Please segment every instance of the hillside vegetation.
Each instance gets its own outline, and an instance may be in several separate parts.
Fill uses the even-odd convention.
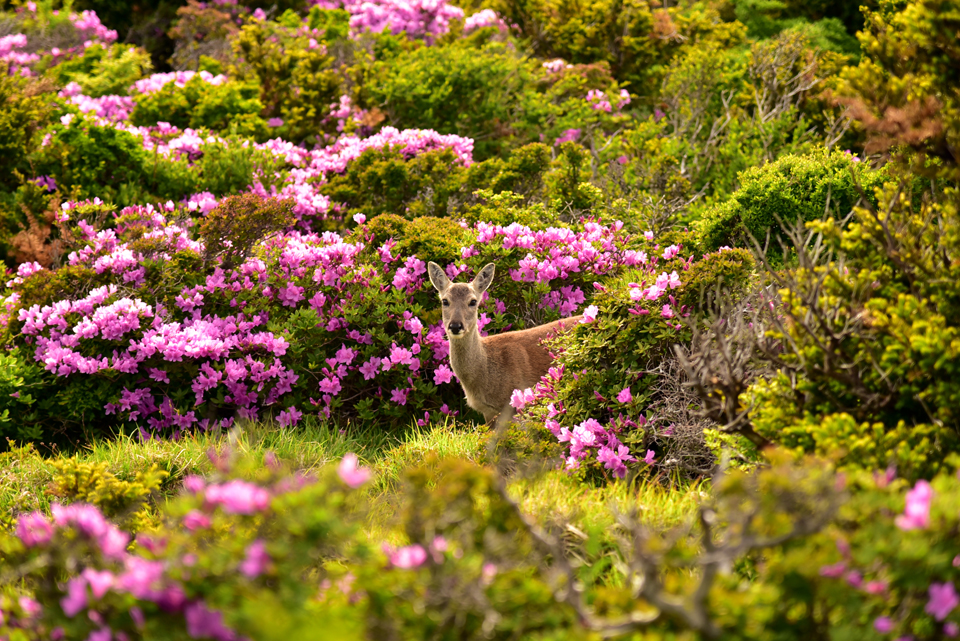
[[[752,0],[662,3],[657,0],[285,0],[5,1],[0,6],[0,330],[0,639],[36,639],[541,639],[942,639],[960,636],[960,81],[960,4],[952,0],[881,0],[867,4]],[[451,364],[439,303],[425,272],[431,260],[460,282],[495,262],[497,275],[480,303],[479,327],[485,336],[581,315],[583,320],[547,344],[555,365],[532,389],[514,391],[515,422],[495,432],[467,404]]]

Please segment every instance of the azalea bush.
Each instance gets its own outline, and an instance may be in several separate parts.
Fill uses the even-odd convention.
[[[229,425],[235,416],[254,418],[273,413],[282,424],[294,426],[305,411],[402,424],[464,409],[447,360],[448,346],[439,322],[439,307],[425,280],[426,260],[441,260],[451,278],[470,276],[480,266],[495,260],[503,270],[480,321],[483,331],[519,328],[569,315],[586,306],[595,278],[614,277],[641,263],[647,239],[624,233],[621,223],[537,230],[518,225],[460,224],[424,217],[383,234],[379,219],[361,223],[348,235],[287,231],[293,209],[272,209],[271,200],[228,199],[210,213],[194,237],[188,209],[126,207],[106,229],[94,227],[105,205],[68,203],[59,218],[74,240],[64,268],[52,272],[35,263],[22,265],[11,286],[6,324],[17,350],[67,382],[66,389],[85,389],[84,408],[100,403],[104,414],[82,430],[107,428],[115,420],[148,433],[168,434],[196,426]],[[63,415],[42,417],[14,428],[20,439],[35,433],[38,424],[63,421]],[[22,377],[9,379],[6,405],[13,409],[23,402],[16,397]],[[71,395],[62,386],[33,391],[33,397]]]
[[[671,440],[680,440],[682,427],[665,421],[653,409],[664,398],[664,379],[677,373],[665,370],[662,363],[671,361],[673,344],[690,342],[690,324],[696,324],[703,312],[702,297],[724,289],[727,296],[736,297],[746,289],[755,271],[751,254],[741,250],[729,250],[707,255],[697,262],[678,245],[664,247],[654,244],[640,255],[637,268],[595,286],[597,291],[581,325],[552,341],[549,348],[557,354],[556,365],[533,390],[517,391],[513,400],[522,417],[535,417],[564,448],[566,469],[579,470],[586,476],[602,475],[623,479],[629,464],[641,460],[647,465],[696,469],[685,457],[703,454],[671,446]],[[669,451],[671,456],[665,462],[661,456]]]
[[[148,530],[107,516],[110,492],[86,496],[92,503],[72,502],[68,492],[48,510],[20,514],[12,531],[0,533],[5,571],[0,589],[1,631],[12,638],[87,638],[90,634],[209,639],[249,638],[272,639],[285,634],[321,639],[333,629],[348,639],[381,634],[413,639],[448,632],[459,638],[558,638],[625,637],[632,632],[664,640],[681,633],[696,638],[755,638],[758,634],[803,640],[814,629],[875,640],[905,633],[920,639],[949,638],[957,633],[956,546],[951,533],[956,526],[960,488],[952,472],[912,486],[888,473],[838,476],[820,460],[797,466],[786,455],[770,453],[767,471],[728,473],[715,479],[714,495],[699,506],[700,520],[652,533],[634,513],[621,513],[619,524],[632,538],[619,542],[597,527],[586,526],[576,542],[560,539],[563,523],[543,523],[525,513],[492,471],[458,461],[432,461],[403,473],[404,495],[389,543],[360,527],[376,504],[364,487],[373,476],[352,453],[314,475],[291,474],[269,454],[263,463],[223,450],[209,454],[216,470],[209,478],[186,476],[178,495],[163,506]],[[598,575],[584,560],[596,561],[599,555],[612,555],[619,560]],[[698,550],[696,541],[708,541],[710,552]]]

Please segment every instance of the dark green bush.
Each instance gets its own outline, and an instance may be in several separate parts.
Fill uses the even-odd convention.
[[[429,151],[407,160],[399,147],[381,149],[371,148],[349,163],[344,173],[332,176],[322,187],[323,193],[338,205],[345,219],[359,212],[370,217],[385,213],[395,214],[409,218],[421,216],[444,216],[448,214],[452,198],[459,192],[464,170],[454,152],[447,148]]]
[[[128,205],[139,201],[147,191],[151,176],[147,167],[153,164],[140,139],[130,133],[107,126],[97,126],[80,116],[74,116],[66,127],[57,127],[47,145],[38,149],[31,155],[33,164],[38,174],[54,176],[60,191],[77,199],[91,199],[96,197],[122,205]]]
[[[200,222],[199,235],[204,241],[206,252],[205,261],[211,262],[215,258],[219,258],[224,269],[229,269],[242,263],[251,253],[254,246],[262,242],[272,234],[281,232],[292,226],[296,219],[292,212],[292,202],[264,198],[252,193],[226,197]]]
[[[534,129],[543,124],[547,111],[535,88],[539,74],[536,63],[522,57],[502,43],[489,43],[477,49],[466,42],[459,41],[446,45],[420,48],[374,63],[365,87],[369,103],[385,112],[389,124],[404,127],[432,129],[444,134],[455,134],[475,139],[474,158],[479,161],[504,153],[514,146],[531,141]]]

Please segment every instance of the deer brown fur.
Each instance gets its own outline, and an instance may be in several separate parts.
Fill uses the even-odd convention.
[[[427,269],[430,280],[439,293],[442,306],[443,325],[450,343],[450,359],[453,370],[461,383],[469,406],[483,414],[488,423],[503,428],[513,416],[514,408],[509,404],[514,390],[532,388],[549,369],[553,358],[540,343],[563,329],[574,326],[582,317],[569,318],[528,329],[481,337],[478,328],[478,310],[481,297],[493,280],[495,267],[492,263],[485,266],[471,283],[452,283],[437,263],[430,262]]]

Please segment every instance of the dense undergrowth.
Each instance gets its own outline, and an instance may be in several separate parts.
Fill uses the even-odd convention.
[[[952,638],[960,634],[958,437],[960,390],[960,125],[956,2],[932,0],[851,5],[741,0],[670,3],[628,1],[290,2],[0,2],[0,251],[6,267],[0,309],[0,637],[15,639],[565,639],[624,638],[669,639]],[[498,274],[481,303],[479,325],[485,335],[582,314],[583,321],[548,343],[556,365],[534,388],[513,393],[516,421],[500,433],[478,425],[452,370],[438,303],[425,275],[430,260],[461,281],[492,261]]]

